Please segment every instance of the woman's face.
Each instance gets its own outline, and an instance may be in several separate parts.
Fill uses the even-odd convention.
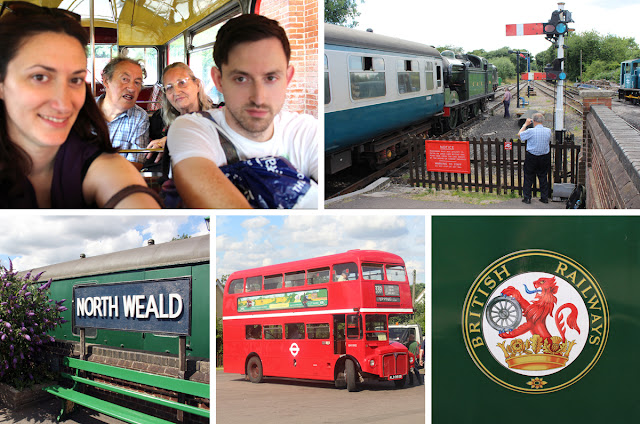
[[[76,38],[65,34],[49,32],[29,37],[20,48],[16,56],[9,62],[5,79],[0,84],[0,98],[4,100],[7,113],[6,119],[8,132],[11,140],[28,152],[33,152],[35,148],[56,148],[64,143],[85,101],[86,91],[85,81],[87,62],[83,46]]]
[[[163,83],[166,90],[165,94],[169,102],[182,114],[199,111],[198,96],[199,91],[198,82],[189,76],[189,72],[181,68],[172,68],[164,74]]]

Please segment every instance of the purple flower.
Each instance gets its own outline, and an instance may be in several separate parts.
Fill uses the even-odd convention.
[[[29,292],[27,292],[23,295],[26,297],[31,295],[33,293]]]
[[[26,340],[31,341],[31,337],[27,334],[23,334],[23,336]]]
[[[46,283],[42,285],[37,289],[40,291],[45,290],[49,288],[51,284],[52,280],[53,279],[48,279],[50,280]]]
[[[8,328],[11,328],[11,324],[9,322],[5,322],[5,326]]]
[[[58,311],[60,311],[60,312],[68,310],[68,308],[64,306],[60,306],[59,308],[58,306]]]
[[[40,277],[45,271],[43,271],[39,273],[33,278],[34,283],[36,280],[37,282]],[[51,279],[50,280],[51,282]]]
[[[2,334],[2,336],[0,336],[0,340],[3,341],[5,341],[7,337],[6,334]]]
[[[30,278],[31,274],[31,272],[27,272],[23,278],[24,280],[28,280]]]

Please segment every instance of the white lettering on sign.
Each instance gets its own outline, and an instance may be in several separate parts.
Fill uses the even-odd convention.
[[[148,319],[151,315],[158,319],[174,319],[179,317],[183,310],[184,306],[182,297],[176,293],[169,293],[167,302],[164,294],[159,294],[157,301],[153,294],[149,296],[143,295],[134,295],[122,296],[122,302],[125,318],[140,319]],[[100,317],[119,318],[119,297],[115,296],[106,296],[98,297],[76,298],[76,316],[81,317]]]
[[[289,349],[289,350],[294,357],[299,353],[300,349],[296,342],[292,343]]]

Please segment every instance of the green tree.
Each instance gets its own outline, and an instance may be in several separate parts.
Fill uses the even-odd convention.
[[[325,22],[352,28],[354,27],[359,23],[355,20],[360,14],[357,9],[357,0],[325,0]],[[360,4],[364,2],[364,0],[360,0]]]
[[[516,69],[510,58],[506,57],[499,57],[491,60],[491,63],[496,66],[498,72],[498,76],[504,80],[508,78],[514,78],[516,75]]]

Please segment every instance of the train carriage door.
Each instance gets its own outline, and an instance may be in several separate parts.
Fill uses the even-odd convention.
[[[346,354],[346,345],[345,322],[345,314],[340,314],[338,315],[333,315],[333,334],[334,350],[334,354],[341,355]]]

